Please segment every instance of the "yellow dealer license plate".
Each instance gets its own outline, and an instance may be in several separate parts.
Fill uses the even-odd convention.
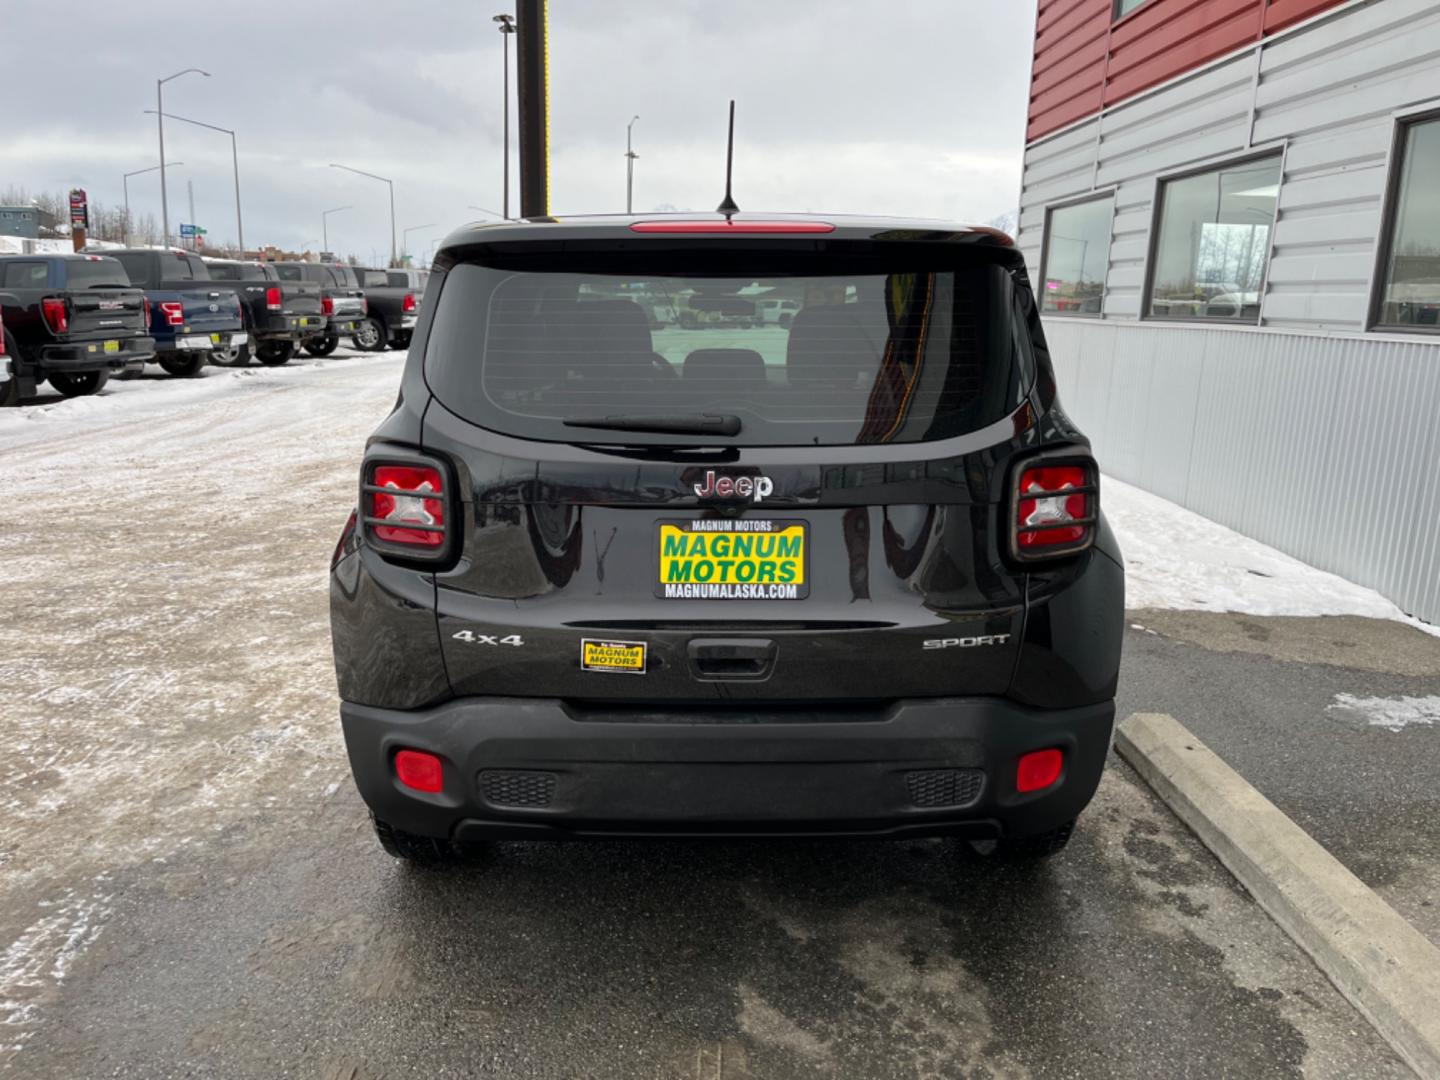
[[[103,344],[103,351],[107,354],[113,354],[120,352],[120,342],[117,340],[106,340]]]
[[[663,521],[658,524],[658,581],[655,595],[670,599],[731,599],[782,600],[803,599],[808,596],[807,522],[793,520],[701,519],[682,521]]]
[[[646,669],[646,643],[637,642],[582,639],[581,666],[584,670],[619,673],[644,674]]]

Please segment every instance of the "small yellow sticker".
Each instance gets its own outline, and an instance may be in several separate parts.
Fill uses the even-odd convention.
[[[644,674],[646,667],[646,643],[637,642],[582,639],[581,667],[585,670],[635,674]]]

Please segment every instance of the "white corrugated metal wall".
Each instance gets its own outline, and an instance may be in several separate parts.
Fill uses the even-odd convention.
[[[1114,190],[1115,210],[1103,319],[1045,317],[1066,407],[1094,440],[1103,469],[1312,563],[1378,589],[1417,617],[1440,621],[1440,340],[1365,333],[1396,113],[1440,103],[1440,0],[1372,0],[1350,6],[1054,135],[1026,150],[1019,243],[1037,277],[1046,207],[1095,190]],[[1285,155],[1271,263],[1262,305],[1262,328],[1139,321],[1158,175],[1257,148],[1283,147]]]

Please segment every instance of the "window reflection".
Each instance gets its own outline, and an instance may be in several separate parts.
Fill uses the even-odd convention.
[[[1440,189],[1435,180],[1440,174],[1440,118],[1410,125],[1404,133],[1400,179],[1397,192],[1380,315],[1380,325],[1402,328],[1440,329]]]
[[[1050,212],[1046,236],[1044,264],[1042,268],[1041,311],[1046,312],[1099,315],[1102,311],[1105,280],[1108,266],[1113,212],[1113,199],[1108,195],[1102,198],[1055,209]]]
[[[1280,160],[1278,156],[1223,167],[1163,183],[1161,190],[1161,211],[1154,260],[1148,315],[1172,319],[1198,318],[1258,322],[1261,294],[1280,184]]]

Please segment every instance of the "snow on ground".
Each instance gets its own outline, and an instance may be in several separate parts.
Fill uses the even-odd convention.
[[[1341,692],[1327,709],[1358,714],[1370,725],[1397,732],[1411,725],[1426,726],[1440,725],[1440,696],[1362,697]]]
[[[1440,636],[1440,629],[1412,618],[1378,592],[1316,568],[1155,495],[1107,476],[1102,481],[1101,501],[1106,517],[1118,536],[1126,567],[1126,608],[1162,608],[1286,616],[1352,615],[1401,621]]]

